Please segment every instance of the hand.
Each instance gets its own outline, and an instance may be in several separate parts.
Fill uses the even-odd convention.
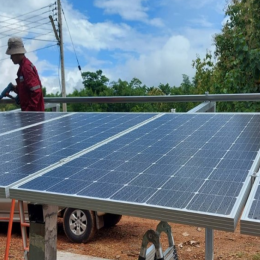
[[[15,89],[13,84],[11,83],[9,83],[7,87],[3,90],[0,96],[0,100],[1,99],[6,96],[9,95],[10,90],[11,91],[14,91]]]

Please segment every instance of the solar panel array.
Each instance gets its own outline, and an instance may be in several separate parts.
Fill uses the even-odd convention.
[[[90,113],[86,116],[82,113],[74,114],[52,113],[1,113],[0,118],[1,126],[7,132],[2,132],[0,139],[1,146],[0,155],[0,197],[6,197],[6,188],[13,183],[30,176],[39,171],[58,163],[66,158],[109,138],[154,116],[154,114],[126,114],[116,115],[111,113],[109,114]]]
[[[233,231],[249,191],[251,172],[255,170],[255,161],[260,145],[260,115],[254,114],[161,114],[144,124],[134,128],[117,137],[102,143],[94,148],[86,150],[43,171],[29,180],[10,188],[10,197],[17,199],[61,206],[83,208],[113,213],[138,216],[220,229],[229,231]],[[90,114],[79,114],[80,123],[72,124],[65,123],[52,128],[54,132],[46,136],[42,135],[43,146],[55,141],[55,148],[60,145],[66,149],[59,149],[58,155],[68,156],[73,144],[66,145],[68,130],[72,130],[75,126],[79,127],[79,134],[76,138],[77,143],[74,147],[85,147],[93,139],[82,135],[82,131],[89,131],[89,124],[84,125],[84,118],[88,118]],[[92,114],[100,118],[100,124],[96,124],[92,134],[99,133],[104,131],[104,135],[93,137],[95,143],[125,130],[131,126],[125,123],[128,116],[119,113],[113,115],[116,122],[120,117],[119,124],[110,123],[111,117],[105,122],[106,114]],[[133,114],[134,120],[129,122],[137,124],[138,118]],[[66,118],[70,123],[74,116]],[[147,119],[154,115],[147,114]],[[60,131],[64,125],[64,132]],[[56,154],[52,152],[51,157]]]

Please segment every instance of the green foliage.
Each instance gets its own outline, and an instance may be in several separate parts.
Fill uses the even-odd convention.
[[[196,70],[195,76],[194,77],[195,89],[195,93],[200,94],[205,94],[203,93],[207,92],[211,93],[214,92],[214,88],[215,84],[213,83],[214,77],[214,64],[212,60],[212,55],[209,51],[203,60],[201,60],[199,56],[197,59],[193,61],[192,65]],[[185,78],[186,84],[190,85],[190,84]]]
[[[95,72],[84,72],[83,74],[84,82],[83,80],[84,89],[78,90],[74,90],[73,93],[67,96],[74,97],[103,96],[130,96],[173,95],[193,94],[194,88],[187,75],[183,75],[183,82],[180,87],[172,87],[168,84],[161,84],[157,87],[148,87],[142,84],[141,80],[134,78],[129,82],[119,79],[110,83],[108,78],[102,74],[102,69]],[[185,112],[194,107],[195,103],[152,103],[146,102],[148,103],[102,103],[98,104],[96,103],[92,104],[84,103],[72,103],[67,106],[68,111],[77,111],[86,112],[90,111],[101,112],[170,112],[172,108],[175,108],[177,112]]]
[[[211,54],[207,53],[204,59],[197,58],[193,63],[193,66],[196,70],[196,74],[194,79],[196,88],[199,94],[208,91],[211,93],[221,94],[244,93],[254,93],[259,92],[260,74],[260,1],[254,0],[232,0],[226,10],[226,15],[228,16],[228,20],[222,29],[220,34],[215,35],[214,42],[216,47],[215,54],[216,63],[213,63]],[[236,112],[245,111],[259,111],[260,106],[256,103],[240,102],[224,102],[217,104],[218,111],[231,111]]]
[[[8,111],[12,110],[17,109],[20,107],[14,103],[12,104],[0,104],[0,110],[1,112]]]
[[[252,260],[260,260],[260,254],[258,253],[252,257]]]
[[[82,75],[83,79],[83,83],[86,89],[90,91],[91,94],[92,92],[92,96],[98,96],[104,91],[107,89],[107,85],[109,81],[109,79],[103,75],[102,74],[102,70],[99,70],[95,72],[83,72]]]
[[[135,78],[128,82],[118,78],[118,81],[110,82],[100,69],[95,72],[82,72],[84,88],[80,90],[75,90],[69,96],[83,97],[100,96],[138,96],[161,95],[182,95],[203,94],[207,92],[214,94],[253,93],[258,93],[260,89],[260,0],[230,0],[230,4],[226,7],[226,15],[228,19],[221,32],[214,36],[215,51],[214,56],[208,51],[204,58],[197,57],[192,64],[196,71],[192,83],[187,75],[183,75],[183,81],[179,87],[172,86],[160,83],[158,87],[148,87],[142,83],[139,79]],[[76,103],[68,104],[68,111],[131,112],[169,112],[173,107],[178,112],[186,112],[198,104],[191,102],[178,102],[176,103],[124,103],[98,104]],[[217,111],[236,112],[260,112],[260,104],[257,102],[217,102]],[[50,97],[61,96],[60,93],[47,95],[45,87],[43,89],[44,96]],[[0,109],[7,110],[16,105],[2,105]]]

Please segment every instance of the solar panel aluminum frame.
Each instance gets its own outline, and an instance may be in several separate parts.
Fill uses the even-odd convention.
[[[157,220],[184,224],[209,228],[233,232],[235,230],[237,221],[240,211],[236,211],[229,216],[222,216],[215,214],[200,213],[193,211],[181,210],[159,206],[155,207],[149,205],[133,203],[128,203],[103,199],[78,196],[72,196],[50,193],[42,193],[35,191],[29,191],[15,188],[11,188],[11,198],[19,198],[24,201],[36,202],[42,204],[57,205],[65,207],[69,207],[94,210],[104,212],[139,217],[153,219]]]
[[[260,172],[257,173],[257,178],[256,176],[254,181],[252,176],[251,182],[252,188],[249,196],[244,209],[243,213],[241,217],[240,224],[240,230],[241,234],[257,236],[260,236],[260,219],[255,219],[249,218],[249,214],[257,191],[260,184]]]
[[[224,215],[181,209],[158,206],[141,203],[128,203],[121,201],[80,196],[59,194],[50,192],[40,192],[19,188],[19,186],[26,182],[20,183],[10,188],[10,197],[24,201],[35,202],[41,204],[58,205],[56,206],[78,208],[117,214],[133,216],[170,222],[196,226],[231,232],[234,232],[243,208],[251,188],[251,175],[259,168],[260,162],[260,154],[259,151],[252,165],[248,176],[239,194],[239,195],[230,215]]]

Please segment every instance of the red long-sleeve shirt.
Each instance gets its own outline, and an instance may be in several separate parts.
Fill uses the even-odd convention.
[[[23,111],[44,111],[44,102],[42,90],[41,82],[39,78],[38,73],[35,67],[30,61],[30,60],[25,57],[24,57],[19,65],[20,65],[19,70],[18,68],[16,83],[17,81],[17,89],[16,91],[19,97],[22,112]]]

